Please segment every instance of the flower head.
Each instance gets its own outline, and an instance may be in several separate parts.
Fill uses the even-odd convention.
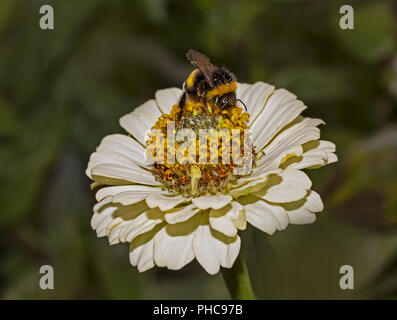
[[[311,189],[312,183],[302,169],[313,169],[337,161],[334,144],[320,139],[319,127],[324,121],[300,116],[306,106],[291,93],[262,82],[252,84],[238,83],[236,95],[247,106],[247,112],[239,105],[227,110],[204,109],[200,106],[188,106],[184,117],[178,120],[178,102],[183,93],[181,89],[173,88],[156,91],[155,98],[148,101],[120,119],[120,124],[130,135],[116,134],[105,137],[90,158],[86,173],[100,188],[96,194],[97,202],[91,224],[99,237],[107,236],[111,244],[130,242],[130,262],[140,271],[144,271],[156,265],[174,270],[181,268],[196,258],[206,271],[211,274],[217,273],[220,267],[231,268],[240,250],[240,239],[238,232],[246,228],[247,222],[268,234],[284,229],[290,224],[305,224],[314,222],[323,205],[320,196]],[[198,139],[203,128],[209,136],[218,134],[213,140],[207,139],[204,144]],[[242,132],[235,140],[221,138],[233,136],[233,129]]]

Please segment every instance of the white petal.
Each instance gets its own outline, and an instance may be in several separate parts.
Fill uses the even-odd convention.
[[[310,224],[316,221],[316,215],[313,213],[309,211],[301,209],[302,210],[293,211],[288,214],[289,215],[290,223],[293,224],[297,225],[306,224]]]
[[[245,204],[244,203],[244,207],[246,214],[247,221],[252,225],[264,232],[265,232],[271,235],[278,229],[279,223],[268,206],[265,205],[264,201],[257,199],[257,201]]]
[[[160,185],[160,183],[155,180],[154,176],[150,173],[139,167],[132,164],[126,165],[128,164],[111,163],[111,158],[107,157],[102,160],[104,164],[97,165],[92,168],[91,173],[93,179],[98,182],[106,184],[111,185],[125,184],[129,182],[138,183],[148,185]]]
[[[110,244],[116,244],[120,242],[130,242],[138,236],[151,230],[157,225],[164,221],[163,216],[165,215],[157,208],[153,209],[150,209],[130,219],[125,216],[116,218],[110,226],[108,236]]]
[[[259,191],[254,193],[257,196],[271,202],[279,203],[283,203],[296,201],[305,197],[312,184],[311,181],[305,173],[299,170],[287,170],[275,175],[271,176],[268,182],[263,189]]]
[[[113,221],[113,214],[117,209],[117,207],[109,207],[98,213],[94,213],[91,220],[91,224],[92,228],[96,231],[97,235],[97,237],[102,237],[107,236],[107,232],[109,224]]]
[[[319,119],[304,118],[300,116],[294,124],[280,132],[270,144],[263,149],[264,155],[258,162],[254,171],[267,171],[279,166],[284,157],[290,153],[293,153],[296,148],[301,148],[301,145],[309,141],[319,139],[320,135],[320,131],[317,127],[318,125],[323,123],[323,121]],[[301,155],[303,151],[298,151],[297,157]]]
[[[199,224],[200,216],[198,215],[191,219],[182,223],[168,225],[159,231],[154,238],[154,258],[156,265],[173,270],[179,270],[194,259],[193,242],[196,230]]]
[[[165,225],[158,225],[152,230],[146,233],[139,236],[132,241],[130,245],[130,262],[133,266],[137,266],[138,270],[141,272],[143,272],[153,267],[154,267],[154,239],[153,239],[157,232],[159,232]]]
[[[170,209],[172,210],[167,211],[165,215],[165,219],[168,223],[173,224],[183,222],[188,220],[195,215],[201,210],[198,208],[193,204],[187,206],[178,208]]]
[[[270,176],[281,173],[282,169],[278,168],[273,170],[267,171],[253,171],[249,176],[238,179],[236,184],[229,193],[233,198],[237,198],[241,196],[261,190],[267,183]]]
[[[144,157],[145,148],[135,140],[131,137],[125,135],[119,134],[112,134],[114,135],[109,135],[105,137],[97,148],[96,152],[112,152],[123,156],[133,162],[141,166],[146,166],[145,162]]]
[[[332,153],[328,155],[328,159],[327,164],[330,164],[338,161],[338,158],[336,154]]]
[[[125,166],[130,166],[141,169],[139,166],[145,167],[144,156],[145,149],[140,144],[130,137],[119,134],[113,134],[105,137],[101,142],[96,151],[91,156],[86,171],[87,176],[92,179],[92,168],[98,165],[109,163],[116,163]]]
[[[237,229],[244,230],[246,227],[247,222],[244,209],[242,205],[236,201],[233,201],[224,207],[220,209],[211,209],[209,215],[209,220],[211,228],[220,232],[229,237],[234,237],[237,233]]]
[[[262,205],[266,208],[267,212],[271,212],[271,213],[276,220],[277,222],[277,230],[283,230],[288,226],[289,222],[289,217],[286,211],[282,206],[264,201],[262,201]]]
[[[150,208],[152,208],[159,207],[162,211],[166,211],[171,209],[178,205],[178,204],[189,201],[189,199],[181,195],[176,196],[171,194],[167,195],[163,194],[151,194],[146,198],[146,202]]]
[[[232,222],[232,217],[227,214],[229,213],[233,213],[232,211],[233,207],[230,203],[228,205],[220,209],[214,210],[216,209],[211,209],[209,215],[209,220],[211,228],[220,232],[227,236],[232,237],[233,237],[237,235],[237,229],[233,221]]]
[[[170,88],[166,89],[158,90],[155,94],[156,101],[161,111],[166,114],[170,113],[171,110],[173,106],[174,105],[178,103],[181,97],[183,92],[181,89],[177,88]]]
[[[108,225],[110,224],[113,219],[113,214],[117,208],[116,206],[110,206],[111,201],[111,197],[107,197],[102,200],[95,205],[93,209],[94,213],[91,219],[91,225],[92,229],[96,231],[98,237],[102,237],[106,236],[107,232]]]
[[[154,121],[153,124],[159,118],[161,114],[161,110],[158,108],[158,104],[156,103],[155,99],[151,99],[145,102],[145,103],[134,109],[132,113],[136,111],[137,113],[143,111],[144,111],[151,114]]]
[[[118,204],[113,205],[117,209],[112,213],[111,220],[107,226],[106,234],[108,238],[110,244],[118,244],[121,240],[119,235],[122,228],[127,225],[131,221],[135,219],[140,215],[149,210],[149,209],[145,202],[141,201],[133,205],[127,206],[122,206]]]
[[[100,201],[94,205],[93,210],[95,212],[102,210],[103,208],[112,202],[111,199],[112,201],[111,197],[106,197],[106,199],[99,199],[102,201]]]
[[[267,100],[273,91],[274,91],[275,87],[266,83],[262,82],[257,82],[252,85],[244,83],[238,83],[236,94],[237,98],[243,101],[246,106],[248,111],[250,115],[250,127],[255,121],[255,120],[262,111],[264,107]],[[243,107],[243,105],[239,102],[240,106]]]
[[[257,151],[261,150],[264,147],[272,140],[274,136],[288,124],[294,120],[306,107],[300,100],[296,100],[296,96],[284,89],[276,89],[268,100],[263,110],[256,119],[254,123],[252,124],[251,129],[254,145],[257,147]]]
[[[287,163],[288,167],[292,169],[317,168],[324,165],[332,163],[337,161],[337,156],[334,154],[335,150],[335,144],[328,141],[320,140],[312,141],[305,144],[305,150],[301,157],[292,159]]]
[[[148,186],[140,185],[123,185],[119,186],[114,186],[104,187],[98,190],[96,194],[96,200],[99,201],[108,196],[112,196],[113,197],[119,194],[127,192],[135,192],[140,195],[142,195],[142,193],[157,193],[162,191],[161,188],[157,187]],[[145,199],[144,198],[143,196],[141,200]]]
[[[319,212],[323,210],[323,204],[321,199],[319,195],[315,191],[311,190],[308,194],[306,198],[294,203],[287,204],[283,205],[287,212],[291,224],[308,224],[313,223],[316,219],[316,214],[313,213]]]
[[[159,197],[163,191],[159,188],[148,187],[146,186],[137,185],[137,187],[142,187],[140,188],[135,188],[137,189],[118,193],[117,194],[113,196],[113,200],[112,201],[116,203],[120,203],[125,206],[133,204],[145,199],[149,197],[149,194],[152,198],[156,193]]]
[[[306,197],[300,200],[291,203],[281,204],[270,203],[264,200],[261,200],[251,195],[239,199],[245,209],[246,213],[247,221],[259,229],[269,234],[273,234],[277,230],[282,230],[286,228],[289,223],[294,224],[305,224],[314,222],[316,219],[314,212],[318,212],[323,210],[323,205],[320,196],[313,190],[307,192]]]
[[[211,208],[215,209],[219,209],[223,207],[229,203],[232,199],[233,198],[229,195],[224,195],[219,193],[215,195],[202,196],[195,198],[192,199],[192,202],[199,208],[204,210],[205,209]]]
[[[94,206],[94,213],[91,220],[91,225],[94,230],[96,230],[98,237],[102,237],[107,235],[111,244],[114,244],[119,242],[118,234],[120,229],[120,224],[126,220],[131,220],[135,218],[140,214],[148,209],[148,208],[145,202],[140,202],[132,206],[122,206],[115,204],[111,204],[111,196],[105,198]],[[118,231],[116,232],[111,233],[114,230]]]
[[[314,212],[319,212],[323,211],[324,208],[323,203],[319,194],[313,190],[311,190],[307,198],[306,199],[306,207],[309,211]]]
[[[131,167],[137,167],[136,165],[124,157],[114,153],[110,152],[105,153],[103,152],[95,152],[90,155],[90,157],[89,162],[86,171],[86,175],[91,179],[93,179],[92,174],[92,169],[96,166],[109,163],[115,163],[120,165],[129,167],[131,164]]]
[[[252,172],[251,177],[260,177],[265,173],[273,171],[280,166],[286,160],[290,157],[300,157],[303,153],[303,149],[301,145],[295,145],[291,146],[287,145],[286,144],[285,149],[281,149],[277,152],[270,153],[266,154],[258,161],[256,166],[254,167]]]
[[[246,228],[247,222],[245,214],[245,211],[243,207],[239,202],[235,201],[233,201],[232,203],[231,201],[232,209],[229,213],[228,213],[235,225],[237,229],[241,230],[245,230]]]
[[[153,238],[145,243],[137,247],[132,249],[130,252],[130,263],[138,268],[139,272],[143,272],[153,267],[154,267],[153,252]],[[131,245],[129,246],[132,246],[132,242]]]
[[[258,191],[262,189],[264,185],[266,185],[268,178],[268,176],[263,176],[265,177],[254,178],[247,180],[244,179],[246,178],[239,179],[237,187],[233,188],[229,193],[235,199],[241,196],[247,195],[247,194]],[[242,180],[244,181],[239,181]]]
[[[154,99],[152,99],[137,108],[132,112],[120,118],[120,123],[121,127],[125,129],[129,133],[139,142],[144,146],[146,145],[147,134],[155,123],[160,115],[160,112]]]
[[[325,160],[323,159],[328,156],[323,152],[318,152],[312,153],[312,151],[309,155],[309,153],[304,154],[300,157],[295,157],[288,159],[290,160],[285,163],[286,168],[291,169],[303,169],[308,168],[308,169],[320,167],[326,164]]]
[[[239,237],[230,238],[210,228],[207,214],[202,214],[200,224],[195,234],[193,245],[194,252],[197,260],[209,274],[215,274],[219,271],[220,267],[231,268],[238,255],[240,249],[241,241]]]
[[[239,99],[243,100],[244,104],[245,102],[243,99],[248,97],[250,95],[248,94],[250,89],[253,85],[253,84],[244,83],[240,83],[238,82],[237,84],[236,97]],[[253,109],[254,106],[251,106],[251,105],[247,107],[248,112],[250,113]],[[240,107],[244,108],[244,105],[240,102],[238,101],[237,103]]]
[[[232,188],[234,189],[238,189],[245,186],[248,182],[254,182],[254,180],[266,181],[267,177],[273,174],[277,174],[283,171],[281,168],[277,168],[267,171],[261,170],[257,170],[255,171],[256,166],[253,171],[250,175],[241,177],[237,180],[236,185]]]

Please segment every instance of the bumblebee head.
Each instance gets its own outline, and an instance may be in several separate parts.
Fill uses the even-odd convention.
[[[233,91],[220,96],[215,98],[215,104],[222,110],[231,108],[235,106],[237,102],[236,94],[235,91]]]
[[[235,78],[233,74],[223,67],[219,67],[213,72],[212,77],[213,86],[207,90],[206,95],[207,101],[212,101],[222,110],[226,108],[230,108],[235,106],[237,101],[236,97],[237,83]]]

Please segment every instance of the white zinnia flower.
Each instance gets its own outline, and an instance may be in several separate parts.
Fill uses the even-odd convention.
[[[148,101],[120,119],[120,124],[130,135],[116,134],[106,136],[91,156],[86,173],[98,185],[104,186],[96,193],[97,202],[91,224],[99,237],[107,236],[111,244],[130,242],[130,262],[142,272],[156,265],[174,270],[181,268],[196,258],[206,271],[211,274],[217,273],[221,267],[231,268],[241,248],[238,230],[246,229],[246,222],[271,235],[277,230],[283,230],[290,224],[307,224],[315,221],[317,212],[323,211],[323,204],[319,195],[311,189],[312,183],[302,169],[312,169],[337,161],[334,143],[320,140],[320,131],[317,127],[323,120],[301,117],[301,113],[306,107],[294,94],[262,82],[252,84],[238,83],[237,98],[243,100],[250,115],[249,128],[256,153],[256,162],[250,175],[241,177],[232,183],[228,191],[197,196],[178,194],[163,185],[152,172],[153,167],[145,161],[146,134],[161,115],[170,113],[172,106],[178,102],[182,94],[182,89],[172,88],[157,91],[154,99]]]

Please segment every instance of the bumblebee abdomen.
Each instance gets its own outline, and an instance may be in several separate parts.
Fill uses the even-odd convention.
[[[185,85],[186,89],[192,88],[195,84],[197,76],[201,73],[199,69],[194,69],[190,74],[187,79]]]

